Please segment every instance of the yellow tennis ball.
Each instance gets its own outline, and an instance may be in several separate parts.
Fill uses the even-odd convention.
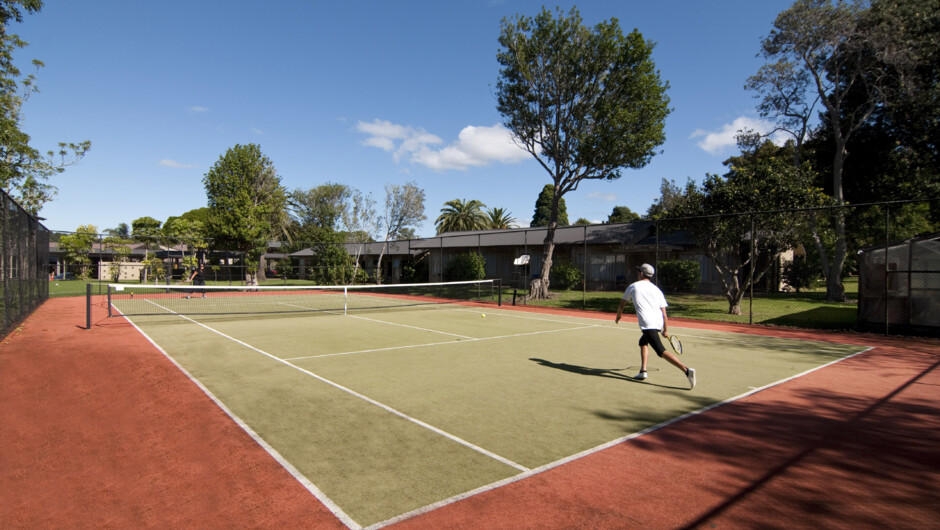
[[[486,315],[481,313],[481,318],[485,318],[486,316]]]

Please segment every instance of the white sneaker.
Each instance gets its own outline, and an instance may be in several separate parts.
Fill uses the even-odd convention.
[[[646,380],[648,377],[647,371],[640,371],[637,375],[633,377],[636,380]]]
[[[686,374],[690,384],[690,390],[694,388],[696,384],[696,380],[695,369],[691,368],[688,368],[687,374]]]

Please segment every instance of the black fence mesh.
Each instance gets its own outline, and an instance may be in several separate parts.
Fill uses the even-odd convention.
[[[738,213],[690,218],[639,220],[630,223],[565,226],[556,229],[550,283],[553,295],[571,298],[566,308],[616,310],[617,299],[611,297],[636,279],[635,267],[648,262],[658,270],[653,280],[667,293],[671,316],[739,323],[839,329],[876,329],[894,333],[940,334],[940,324],[931,320],[940,288],[940,257],[934,244],[940,231],[940,199],[780,211]],[[187,281],[196,263],[205,263],[205,280],[221,285],[267,284],[296,282],[323,285],[382,283],[413,283],[480,279],[461,276],[476,259],[486,279],[499,279],[521,301],[539,303],[527,298],[542,269],[547,228],[531,228],[454,233],[406,241],[355,243],[265,242],[265,255],[251,259],[247,253],[216,248],[211,241],[167,238],[125,239],[94,235],[82,252],[66,251],[60,238],[54,246],[51,274],[60,279],[78,278],[97,283],[96,292],[103,293],[108,282],[165,284]],[[599,303],[587,293],[606,293],[608,301]],[[897,260],[895,256],[906,252],[917,259]]]
[[[47,272],[49,261],[49,232],[36,218],[29,214],[4,192],[0,191],[0,241],[0,308],[2,319],[0,326],[0,337],[6,336],[15,326],[35,310],[49,295],[49,279]]]

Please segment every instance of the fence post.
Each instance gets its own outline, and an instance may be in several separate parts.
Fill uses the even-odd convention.
[[[890,215],[890,205],[885,205],[885,229],[884,252],[884,309],[885,335],[888,336],[889,334],[889,270],[888,265],[890,241],[890,233],[889,229]]]
[[[582,287],[582,310],[586,310],[586,284],[588,280],[588,258],[587,235],[587,225],[584,225],[583,230],[583,259],[582,268],[583,272]]]
[[[751,227],[750,252],[749,281],[749,324],[753,326],[754,283],[755,254],[756,238],[756,226],[755,215],[757,214],[751,213]]]
[[[86,283],[86,329],[91,329],[91,311],[92,305],[91,301],[92,295],[92,283]]]

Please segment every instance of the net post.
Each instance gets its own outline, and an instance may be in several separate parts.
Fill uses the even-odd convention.
[[[497,303],[498,307],[501,307],[502,303],[502,280],[501,276],[497,278]]]
[[[91,310],[92,306],[91,302],[92,292],[92,283],[86,283],[86,324],[85,329],[91,329]]]
[[[107,306],[108,316],[109,318],[113,316],[112,313],[112,309],[111,286],[109,283],[107,286]]]
[[[344,316],[348,314],[348,287],[344,285],[343,289],[344,293]]]

